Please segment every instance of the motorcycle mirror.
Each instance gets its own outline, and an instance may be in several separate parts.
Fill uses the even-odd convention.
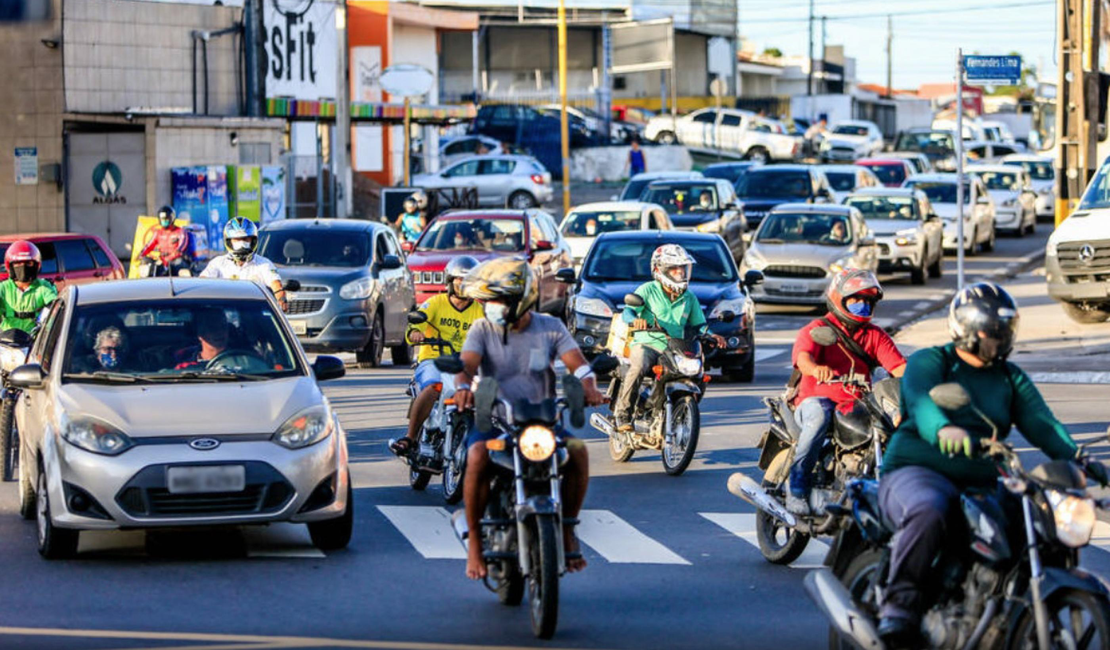
[[[733,321],[736,316],[734,312],[730,311],[724,311],[719,315],[718,319],[720,322],[729,323]]]
[[[950,411],[957,411],[967,407],[971,404],[971,397],[963,386],[957,383],[946,383],[935,386],[929,391],[929,395],[933,402],[942,409]]]
[[[418,311],[414,311],[407,314],[407,320],[409,324],[416,325],[422,324],[427,322],[427,316],[423,313]]]
[[[624,303],[626,306],[638,308],[643,307],[645,303],[642,297],[634,293],[630,293],[625,295],[624,299]]]
[[[283,289],[290,292],[296,292],[300,290],[301,286],[298,280],[294,279],[288,279],[283,285]]]
[[[496,402],[499,389],[499,384],[495,378],[491,376],[481,377],[474,394],[475,425],[480,432],[489,432],[493,430],[493,409]]]
[[[567,402],[570,415],[570,422],[572,427],[579,428],[585,425],[585,400],[584,389],[581,380],[572,374],[568,374],[563,376],[563,392]]]
[[[837,336],[830,326],[822,326],[810,330],[810,338],[818,345],[824,347],[834,346],[837,342]]]

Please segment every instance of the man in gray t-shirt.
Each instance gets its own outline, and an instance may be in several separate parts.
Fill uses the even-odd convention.
[[[556,396],[556,379],[553,367],[555,360],[573,351],[578,351],[577,345],[562,322],[552,316],[532,313],[528,326],[519,331],[513,330],[507,338],[507,343],[503,343],[503,328],[497,327],[484,318],[476,321],[469,331],[462,349],[463,353],[474,353],[480,356],[479,376],[496,378],[502,396],[511,403],[520,400],[536,402]]]

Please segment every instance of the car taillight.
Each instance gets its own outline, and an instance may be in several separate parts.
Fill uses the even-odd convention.
[[[545,180],[543,176],[539,174],[531,174],[531,180],[535,183],[540,185],[544,184]]]

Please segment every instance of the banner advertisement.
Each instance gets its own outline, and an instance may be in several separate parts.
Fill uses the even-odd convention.
[[[239,166],[227,166],[230,198],[230,215],[248,218],[258,223],[261,218],[261,171],[258,165],[241,165]]]
[[[264,0],[263,14],[266,56],[266,76],[265,85],[267,97],[283,97],[312,100],[336,97],[337,66],[336,62],[337,40],[336,16],[337,4],[334,0]]]
[[[134,238],[131,248],[131,253],[128,274],[129,279],[140,279],[140,263],[142,251],[153,237],[153,228],[158,226],[158,220],[156,216],[139,216],[136,221]],[[183,218],[175,206],[175,212],[178,212],[175,224],[190,231],[191,235],[196,236],[195,226],[190,224],[188,218]],[[190,244],[203,244],[203,242],[194,241]]]
[[[187,221],[202,223],[205,216],[208,191],[207,178],[208,169],[204,167],[180,167],[171,169],[172,189],[172,206],[178,217]]]
[[[285,192],[285,169],[280,166],[264,166],[261,171],[262,181],[262,187],[261,198],[262,202],[261,219],[262,224],[277,220],[284,219],[286,215]]]
[[[222,254],[224,250],[222,239],[222,232],[229,218],[230,205],[229,198],[228,167],[220,165],[208,167],[207,176],[208,195],[207,212],[207,219],[197,219],[196,224],[203,224],[206,231],[207,247],[211,256]]]

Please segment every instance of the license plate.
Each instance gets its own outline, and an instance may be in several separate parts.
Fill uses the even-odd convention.
[[[790,284],[784,284],[780,286],[780,291],[787,293],[803,294],[808,292],[808,288],[804,285]]]
[[[290,324],[294,333],[298,335],[307,335],[307,322],[303,320],[289,320]]]
[[[173,467],[167,469],[167,484],[170,494],[181,494],[227,492],[239,492],[245,490],[245,467],[241,465],[223,465],[219,466]]]

